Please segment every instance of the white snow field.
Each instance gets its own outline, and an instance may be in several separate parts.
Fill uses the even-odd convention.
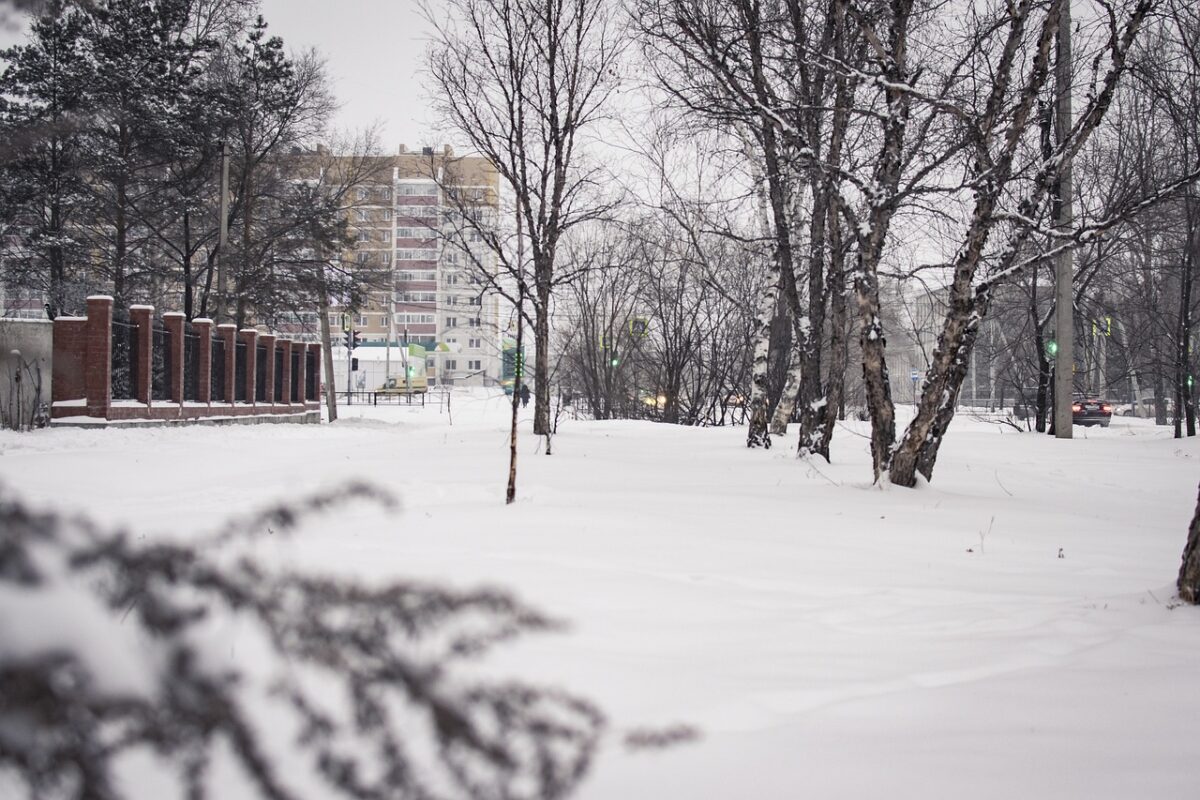
[[[292,539],[267,538],[254,546],[275,562],[375,580],[410,576],[465,587],[497,585],[571,623],[567,632],[528,637],[491,655],[487,670],[570,689],[599,703],[611,722],[605,746],[578,798],[1176,798],[1194,796],[1200,783],[1200,608],[1177,605],[1173,587],[1200,477],[1200,440],[1178,440],[1146,420],[1115,419],[1110,429],[1078,429],[1070,443],[960,416],[952,424],[932,483],[913,490],[871,486],[865,422],[839,427],[832,464],[796,460],[792,436],[768,452],[746,450],[743,428],[695,429],[648,423],[563,421],[550,458],[540,454],[523,410],[517,504],[504,507],[508,408],[500,395],[454,393],[452,416],[437,407],[344,408],[337,424],[47,431],[0,435],[0,481],[40,507],[86,511],[102,523],[127,524],[144,536],[195,536],[278,498],[362,477],[400,495],[402,513],[356,503],[314,520]],[[699,728],[701,739],[663,751],[628,751],[621,736],[633,728],[682,723]]]

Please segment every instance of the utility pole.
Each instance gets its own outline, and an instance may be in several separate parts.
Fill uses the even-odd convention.
[[[1056,258],[1056,306],[1055,317],[1057,349],[1055,361],[1054,394],[1054,424],[1056,439],[1072,439],[1073,413],[1074,343],[1073,298],[1073,253],[1071,248],[1064,247]],[[1062,0],[1057,35],[1057,49],[1055,69],[1056,102],[1055,125],[1056,144],[1061,153],[1072,126],[1072,100],[1071,77],[1072,60],[1070,0]],[[1072,181],[1072,159],[1064,153],[1058,173],[1058,194],[1054,224],[1058,233],[1065,233],[1073,228]],[[1057,239],[1057,245],[1065,245],[1065,240]]]
[[[228,239],[229,183],[229,151],[228,142],[223,140],[221,144],[221,169],[219,195],[219,236],[217,252],[217,282],[218,300],[216,312],[216,323],[220,324],[228,321],[227,249]]]

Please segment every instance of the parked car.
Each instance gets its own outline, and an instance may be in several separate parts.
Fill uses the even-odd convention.
[[[1119,408],[1120,415],[1125,416],[1134,416],[1146,418],[1154,418],[1156,415],[1154,397],[1142,398],[1139,404],[1129,403],[1124,405]],[[1174,403],[1172,398],[1164,398],[1164,406],[1167,417],[1169,418],[1173,417],[1173,411]]]
[[[1095,397],[1077,396],[1074,400],[1072,407],[1073,417],[1073,424],[1086,426],[1097,425],[1108,427],[1112,417],[1113,409],[1111,404]]]

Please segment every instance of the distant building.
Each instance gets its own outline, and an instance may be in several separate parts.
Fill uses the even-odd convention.
[[[483,275],[495,273],[495,258],[479,238],[467,235],[462,245],[446,234],[461,227],[459,213],[465,202],[473,214],[498,215],[499,180],[494,166],[481,157],[456,157],[450,147],[411,152],[401,145],[398,155],[382,156],[374,178],[352,191],[349,204],[350,225],[356,240],[353,249],[342,254],[342,261],[359,270],[389,274],[388,289],[374,293],[369,303],[348,318],[345,308],[333,307],[330,320],[337,340],[348,325],[359,331],[363,347],[383,346],[385,342],[422,344],[429,353],[427,371],[431,384],[494,385],[502,378],[500,298]]]

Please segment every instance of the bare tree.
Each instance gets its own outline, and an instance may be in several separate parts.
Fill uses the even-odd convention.
[[[436,34],[428,58],[437,107],[447,123],[466,137],[473,149],[494,164],[511,196],[528,244],[533,283],[528,298],[534,310],[534,341],[536,352],[534,433],[550,435],[550,317],[553,291],[559,271],[559,245],[565,233],[579,224],[605,216],[613,203],[602,199],[603,176],[598,166],[589,166],[583,151],[583,136],[595,126],[614,87],[624,39],[609,4],[592,0],[449,0],[445,4],[424,6]],[[502,260],[502,268],[515,266]]]

